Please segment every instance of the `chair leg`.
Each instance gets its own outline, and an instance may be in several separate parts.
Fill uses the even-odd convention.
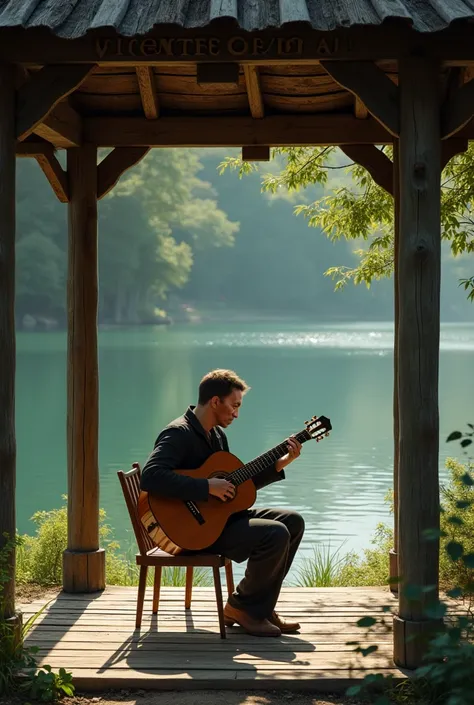
[[[231,596],[234,591],[234,584],[233,575],[232,562],[230,562],[225,565],[226,579],[228,596]]]
[[[224,620],[224,610],[220,575],[220,571],[219,567],[213,567],[214,582],[218,614],[219,619],[220,633],[221,638],[224,639],[226,638],[226,632]]]
[[[162,566],[155,566],[154,582],[153,601],[153,606],[152,610],[153,614],[157,614],[158,610],[160,595],[161,582],[162,572]]]
[[[145,564],[140,567],[139,581],[138,594],[137,600],[136,621],[136,628],[139,629],[141,625],[146,586],[147,576],[147,572],[148,568]]]
[[[186,576],[185,599],[185,609],[190,609],[191,605],[192,596],[193,580],[193,566],[188,566],[186,572]]]

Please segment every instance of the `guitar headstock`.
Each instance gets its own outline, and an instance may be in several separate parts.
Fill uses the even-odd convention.
[[[311,439],[314,439],[318,442],[328,436],[329,436],[329,433],[332,429],[331,420],[324,416],[316,417],[318,416],[313,416],[311,420],[305,422],[306,430],[309,435]]]

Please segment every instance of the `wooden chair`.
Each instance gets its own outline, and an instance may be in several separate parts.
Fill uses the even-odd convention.
[[[224,609],[220,577],[220,568],[225,566],[228,595],[232,593],[234,589],[232,563],[230,559],[215,554],[171,555],[157,548],[146,532],[138,517],[137,506],[140,489],[141,470],[138,463],[133,463],[132,468],[129,472],[117,471],[140,553],[136,553],[136,561],[140,569],[136,616],[136,629],[140,628],[142,617],[148,568],[155,568],[152,610],[153,614],[157,614],[159,604],[162,570],[164,566],[186,567],[185,608],[190,609],[192,600],[193,572],[194,567],[212,567],[221,638],[226,638],[226,633],[224,621]]]

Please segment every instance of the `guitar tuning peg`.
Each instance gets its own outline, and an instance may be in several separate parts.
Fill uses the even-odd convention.
[[[309,425],[310,422],[308,421],[303,422],[306,424],[304,425]]]

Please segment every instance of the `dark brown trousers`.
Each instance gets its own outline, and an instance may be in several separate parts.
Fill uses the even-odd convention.
[[[296,512],[280,509],[264,509],[251,509],[231,517],[220,537],[208,551],[219,553],[237,562],[248,560],[245,574],[228,601],[235,608],[244,610],[251,616],[257,619],[269,618],[277,602],[283,581],[291,566],[304,532],[304,518]]]

